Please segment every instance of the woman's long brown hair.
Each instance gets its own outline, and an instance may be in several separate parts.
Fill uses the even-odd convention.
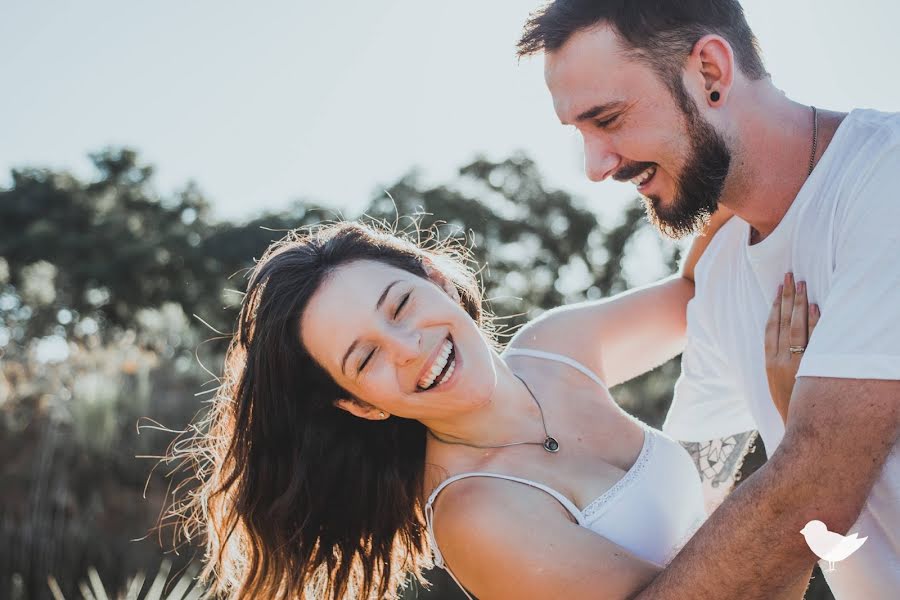
[[[421,422],[394,417],[383,422],[359,419],[334,406],[337,399],[348,396],[301,345],[300,316],[325,277],[339,266],[358,260],[377,260],[426,278],[425,260],[456,285],[466,312],[485,330],[479,284],[467,265],[465,248],[442,243],[429,250],[403,237],[371,226],[347,222],[327,225],[302,233],[294,232],[270,247],[253,270],[226,358],[222,380],[209,412],[194,428],[188,444],[174,444],[169,460],[181,461],[193,471],[195,485],[173,502],[172,513],[181,521],[180,532],[188,538],[205,541],[204,577],[211,586],[211,595],[238,598],[393,598],[410,573],[422,581],[422,569],[431,565],[422,502],[426,432]]]

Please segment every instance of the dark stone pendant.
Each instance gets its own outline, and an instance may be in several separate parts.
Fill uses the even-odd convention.
[[[544,440],[543,445],[544,449],[549,452],[554,453],[558,452],[559,448],[559,444],[555,438],[549,436]]]

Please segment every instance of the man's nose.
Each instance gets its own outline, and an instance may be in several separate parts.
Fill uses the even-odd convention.
[[[585,139],[584,145],[585,159],[585,172],[589,180],[596,182],[600,182],[611,176],[617,169],[621,161],[621,157],[613,151],[609,143],[605,139],[599,138]]]

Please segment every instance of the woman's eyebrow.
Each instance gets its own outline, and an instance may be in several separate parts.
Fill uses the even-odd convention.
[[[387,296],[390,290],[393,286],[402,280],[394,280],[386,286],[376,303],[375,308],[375,312],[379,311]],[[347,360],[358,344],[358,339],[352,343],[344,355],[341,362],[341,371],[346,377],[345,366]]]

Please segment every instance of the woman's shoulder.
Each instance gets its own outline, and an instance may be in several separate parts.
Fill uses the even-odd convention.
[[[599,372],[599,363],[595,362],[594,368],[590,367],[591,358],[586,348],[590,344],[577,344],[573,341],[578,339],[577,328],[570,325],[561,313],[558,319],[556,315],[549,315],[530,322],[523,326],[510,341],[500,356],[508,364],[515,365],[527,370],[529,384],[533,383],[553,392],[564,394],[588,384],[591,379],[595,383],[607,388],[603,373]]]
[[[574,597],[593,597],[600,591],[614,597],[626,597],[640,589],[658,572],[658,568],[590,530],[580,526],[552,496],[541,491],[509,481],[484,477],[471,477],[454,482],[439,496],[433,521],[435,537],[443,557],[457,578],[472,592],[484,597],[556,597],[561,589],[566,589]],[[547,561],[552,561],[554,568],[546,572]]]
[[[567,328],[563,307],[558,307],[547,311],[538,317],[526,323],[519,328],[501,353],[503,359],[524,357],[543,359],[539,363],[535,361],[529,364],[560,364],[559,357],[566,357],[573,344]]]
[[[546,351],[554,351],[557,346],[557,336],[552,335],[552,330],[555,322],[559,321],[559,315],[563,307],[556,307],[548,310],[520,326],[508,343],[500,356],[505,356],[509,350],[518,349],[534,349]]]
[[[455,480],[443,488],[433,502],[432,509],[435,513],[435,533],[441,540],[441,546],[457,543],[463,545],[476,531],[480,540],[490,537],[497,536],[494,542],[502,546],[505,539],[511,539],[509,528],[518,528],[538,514],[540,518],[572,522],[572,516],[554,497],[539,489],[506,478],[486,476],[469,476]]]

